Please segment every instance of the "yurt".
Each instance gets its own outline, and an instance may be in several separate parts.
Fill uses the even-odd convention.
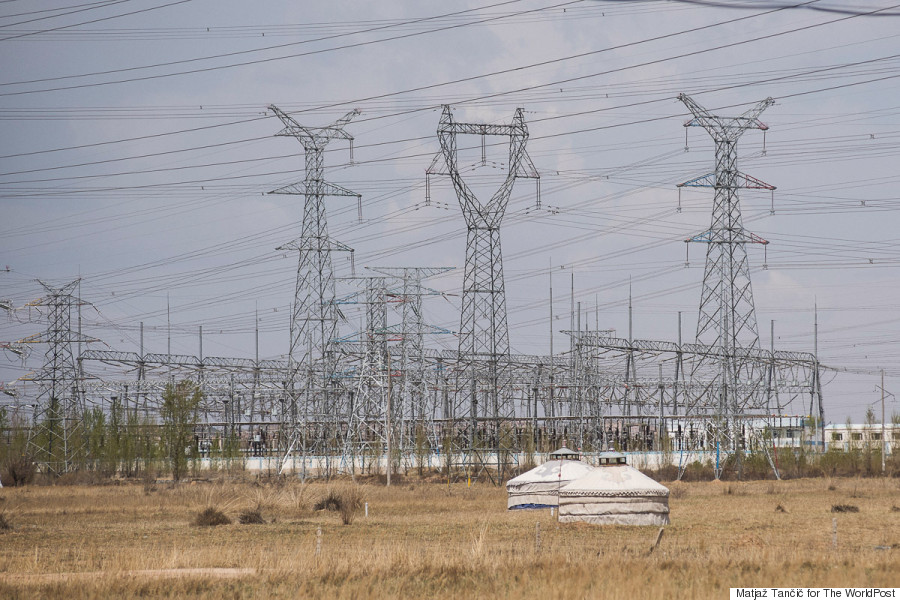
[[[590,472],[594,467],[581,461],[578,453],[564,447],[550,454],[550,460],[537,467],[509,480],[507,484],[508,498],[508,509],[530,509],[554,507],[558,505],[557,493],[560,488]]]
[[[606,452],[599,455],[600,465],[584,475],[559,489],[559,522],[585,522],[595,524],[637,525],[669,525],[668,489],[627,464],[624,454],[614,452]]]

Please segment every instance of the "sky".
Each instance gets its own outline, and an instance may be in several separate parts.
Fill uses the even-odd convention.
[[[426,201],[424,172],[439,149],[436,131],[442,105],[450,104],[459,122],[510,123],[517,108],[523,108],[530,137],[526,148],[540,175],[540,207],[533,179],[517,180],[501,230],[511,348],[514,353],[545,354],[567,348],[571,304],[579,305],[586,325],[627,335],[630,288],[634,338],[675,341],[680,313],[685,342],[695,335],[705,250],[683,240],[710,227],[711,189],[677,190],[675,185],[714,170],[714,144],[705,130],[683,127],[690,114],[676,96],[684,92],[715,115],[736,116],[769,96],[776,100],[760,117],[768,131],[748,130],[738,144],[740,169],[778,189],[740,192],[745,228],[771,243],[748,249],[761,346],[784,350],[817,351],[824,371],[826,420],[860,420],[870,406],[880,419],[881,371],[885,372],[888,417],[900,407],[890,392],[900,393],[900,245],[900,174],[900,4],[889,1],[552,0],[369,2],[186,0],[2,1],[0,13],[0,302],[15,308],[0,316],[0,342],[14,342],[45,329],[39,308],[25,306],[44,294],[39,280],[57,287],[81,277],[82,327],[93,348],[137,352],[143,322],[145,352],[198,354],[202,326],[204,356],[254,357],[258,328],[260,358],[285,358],[297,263],[296,253],[275,249],[300,236],[303,198],[267,192],[304,179],[304,150],[298,140],[274,136],[283,126],[267,107],[274,104],[304,126],[325,127],[355,108],[362,112],[347,125],[355,147],[336,139],[325,153],[326,179],[361,194],[361,219],[353,198],[327,198],[329,234],[356,252],[334,258],[339,294],[351,298],[368,267],[456,267],[425,282],[435,293],[425,298],[426,320],[452,333],[428,337],[428,347],[455,350],[467,230],[448,178],[434,178]],[[460,138],[460,169],[479,197],[487,198],[503,178],[509,151],[503,140],[489,140],[482,166],[480,140]],[[0,382],[29,394],[16,379],[40,367],[45,349],[36,343],[25,360],[5,347]],[[364,308],[343,304],[342,335],[359,330]]]

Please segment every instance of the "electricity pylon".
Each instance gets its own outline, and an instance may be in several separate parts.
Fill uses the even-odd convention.
[[[736,416],[748,408],[757,406],[762,399],[764,369],[759,363],[746,357],[747,351],[759,349],[759,339],[746,244],[769,244],[766,240],[744,229],[738,193],[741,188],[774,190],[776,188],[737,169],[737,143],[742,134],[749,129],[768,130],[767,126],[758,119],[759,115],[775,102],[771,97],[761,101],[737,117],[724,117],[713,115],[684,93],[678,97],[694,115],[684,127],[703,127],[715,141],[715,171],[682,183],[677,187],[711,187],[715,191],[710,229],[684,240],[690,242],[706,243],[707,248],[696,338],[697,343],[722,348],[718,377],[712,384],[717,391],[718,406],[713,407],[718,424],[717,440],[728,442],[733,452],[739,445]]]
[[[41,369],[21,379],[38,383],[40,391],[33,410],[33,426],[30,431],[29,450],[35,454],[35,461],[46,468],[47,472],[58,475],[67,472],[75,467],[84,443],[83,434],[84,407],[79,383],[81,378],[72,345],[96,341],[83,335],[72,327],[72,311],[85,304],[77,295],[76,291],[80,283],[79,279],[57,288],[39,281],[45,291],[45,296],[26,305],[30,307],[46,307],[48,324],[46,331],[19,341],[28,344],[38,343],[46,344],[44,363]]]
[[[441,149],[426,173],[450,175],[467,227],[467,242],[458,348],[461,376],[454,412],[457,419],[469,418],[468,447],[474,450],[477,425],[479,386],[484,391],[487,402],[482,405],[481,414],[492,426],[492,431],[485,431],[493,440],[488,446],[497,450],[499,459],[500,420],[513,416],[512,400],[506,397],[509,343],[500,236],[500,227],[516,178],[523,177],[538,179],[539,175],[525,149],[528,133],[522,108],[517,109],[510,125],[456,123],[453,119],[449,105],[445,105],[437,129]],[[486,203],[480,201],[462,178],[457,161],[457,139],[461,135],[499,136],[509,137],[509,161],[506,176],[499,188]]]
[[[333,139],[341,139],[350,141],[351,159],[353,137],[343,129],[360,112],[355,109],[331,125],[319,128],[305,127],[272,104],[270,108],[286,127],[275,135],[295,138],[304,146],[306,169],[304,181],[279,188],[269,193],[305,196],[301,237],[277,249],[282,250],[294,250],[299,252],[295,294],[292,310],[289,361],[289,379],[292,422],[296,425],[297,416],[295,387],[298,383],[307,394],[306,407],[321,415],[332,413],[336,408],[333,390],[337,359],[334,345],[337,335],[339,313],[337,307],[332,252],[353,252],[350,247],[329,237],[324,200],[326,196],[356,197],[359,204],[361,195],[324,180],[324,150]]]
[[[355,391],[351,392],[347,409],[347,429],[344,439],[343,455],[351,476],[355,476],[357,457],[364,462],[368,454],[375,456],[385,450],[385,466],[387,470],[392,469],[391,443],[394,426],[392,419],[390,358],[387,341],[387,313],[385,277],[365,277],[365,304],[366,324],[363,332],[364,354],[356,379]]]
[[[436,291],[422,286],[423,279],[450,271],[454,267],[366,267],[371,270],[397,280],[398,285],[393,285],[387,292],[399,306],[401,321],[399,325],[388,326],[387,332],[399,338],[399,356],[392,366],[399,379],[393,387],[396,399],[393,404],[399,444],[403,444],[410,440],[416,441],[417,429],[429,438],[430,444],[437,446],[440,442],[439,432],[428,425],[437,414],[437,406],[428,404],[425,353],[425,334],[450,334],[447,330],[426,324],[423,312],[423,297],[429,295],[441,295]]]

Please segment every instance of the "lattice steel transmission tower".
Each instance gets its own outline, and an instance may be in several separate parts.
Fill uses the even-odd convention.
[[[325,196],[355,197],[359,205],[361,195],[324,180],[324,150],[333,139],[349,140],[352,160],[352,136],[343,129],[360,111],[353,110],[330,126],[315,128],[305,127],[272,104],[270,108],[286,127],[275,135],[296,138],[304,147],[306,168],[304,181],[273,190],[272,194],[304,195],[304,209],[301,237],[277,249],[282,250],[294,250],[299,252],[295,294],[292,310],[289,361],[289,380],[292,409],[292,420],[296,421],[297,394],[294,388],[299,384],[307,395],[307,408],[321,415],[332,414],[335,408],[334,389],[337,358],[334,345],[337,337],[338,320],[332,252],[354,252],[351,248],[331,238],[328,233],[325,205]]]
[[[365,277],[365,311],[366,317],[365,330],[361,332],[364,352],[356,379],[355,389],[351,392],[347,409],[347,428],[345,433],[343,455],[350,473],[354,475],[358,460],[362,461],[361,466],[364,471],[366,456],[380,456],[382,449],[385,453],[385,466],[392,469],[392,457],[390,451],[390,437],[393,427],[392,422],[390,358],[387,341],[387,321],[386,286],[384,277]]]
[[[732,448],[736,448],[738,435],[735,417],[749,408],[759,408],[765,366],[749,357],[747,352],[759,349],[759,339],[746,245],[769,243],[765,240],[743,228],[738,191],[742,188],[774,190],[776,188],[737,169],[737,143],[742,134],[749,129],[768,130],[767,126],[758,119],[759,115],[775,101],[771,98],[764,99],[738,117],[724,117],[713,115],[687,95],[681,94],[677,98],[683,102],[693,115],[684,127],[703,127],[715,141],[715,171],[682,183],[677,187],[712,187],[715,193],[710,228],[684,241],[705,243],[707,248],[696,338],[696,343],[721,348],[720,369],[712,388],[717,390],[718,406],[713,407],[719,422],[719,436],[727,438]]]
[[[39,281],[46,292],[45,296],[26,305],[30,307],[46,307],[49,311],[47,315],[48,325],[44,333],[26,338],[20,342],[47,344],[42,369],[21,379],[38,383],[40,391],[33,409],[33,425],[29,438],[29,446],[38,464],[44,465],[48,472],[56,474],[67,472],[74,467],[84,443],[82,429],[84,409],[81,389],[79,385],[81,378],[80,371],[72,345],[94,341],[72,328],[72,313],[84,304],[77,295],[80,278],[58,288]]]
[[[398,442],[402,444],[415,439],[417,427],[428,437],[433,446],[440,442],[440,433],[428,425],[437,417],[437,406],[428,403],[425,352],[425,334],[449,334],[449,331],[425,323],[423,311],[423,297],[429,295],[441,295],[437,291],[423,287],[423,279],[453,270],[453,267],[367,267],[371,270],[391,278],[398,283],[386,291],[399,306],[401,321],[398,325],[388,326],[387,333],[399,338],[399,356],[393,364],[393,370],[399,375],[397,383],[393,386],[396,400],[393,404],[397,422]],[[446,419],[449,415],[440,415]]]
[[[441,149],[426,173],[450,175],[467,227],[467,242],[458,348],[461,374],[454,413],[457,419],[469,418],[468,446],[474,448],[477,425],[479,386],[488,400],[482,405],[481,416],[492,423],[493,431],[483,432],[495,439],[490,446],[499,450],[500,421],[513,415],[512,399],[506,397],[509,344],[500,236],[500,227],[516,178],[540,178],[525,148],[529,136],[522,108],[517,109],[511,125],[454,123],[450,107],[444,105],[437,132]],[[485,135],[509,137],[509,160],[506,176],[499,188],[487,202],[480,201],[462,178],[457,160],[457,139],[458,135],[481,135],[483,143]]]
[[[737,117],[721,117],[712,115],[687,95],[682,94],[678,97],[688,108],[695,117],[685,123],[685,127],[699,126],[704,128],[715,141],[715,171],[682,183],[677,187],[712,187],[715,191],[710,229],[685,240],[707,244],[706,262],[697,328],[697,342],[722,347],[759,347],[759,339],[749,271],[746,244],[769,244],[767,241],[743,228],[738,192],[741,188],[775,190],[775,187],[739,171],[737,167],[737,141],[747,129],[767,130],[768,126],[758,120],[758,116],[775,101],[769,97]]]

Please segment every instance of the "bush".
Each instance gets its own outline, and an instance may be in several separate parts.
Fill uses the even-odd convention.
[[[710,481],[715,479],[713,466],[708,462],[704,464],[699,461],[694,461],[685,466],[682,481],[690,482],[693,481]]]
[[[212,507],[209,507],[197,515],[193,525],[200,526],[215,526],[231,524],[231,520],[222,512]]]
[[[240,513],[238,520],[240,524],[266,524],[262,517],[259,509],[251,510],[253,509],[246,509]]]
[[[6,462],[4,470],[5,471],[3,480],[8,484],[17,487],[29,484],[34,480],[36,469],[34,463],[28,456],[20,455],[21,456],[10,457]]]
[[[348,525],[352,523],[356,512],[363,506],[363,495],[359,487],[355,486],[343,490],[340,512],[343,524]]]
[[[328,510],[329,511],[341,511],[342,502],[341,495],[335,490],[333,489],[328,491],[325,497],[324,497],[314,504],[314,511]]]
[[[340,512],[343,524],[348,525],[352,523],[355,517],[355,513],[363,506],[364,497],[359,486],[352,486],[339,490],[333,489],[329,490],[327,494],[314,505],[314,510],[326,510]]]
[[[6,517],[5,513],[0,513],[0,531],[7,531],[12,529],[12,525]]]
[[[678,478],[678,467],[670,464],[662,466],[655,470],[648,471],[647,474],[658,481],[676,481]]]

